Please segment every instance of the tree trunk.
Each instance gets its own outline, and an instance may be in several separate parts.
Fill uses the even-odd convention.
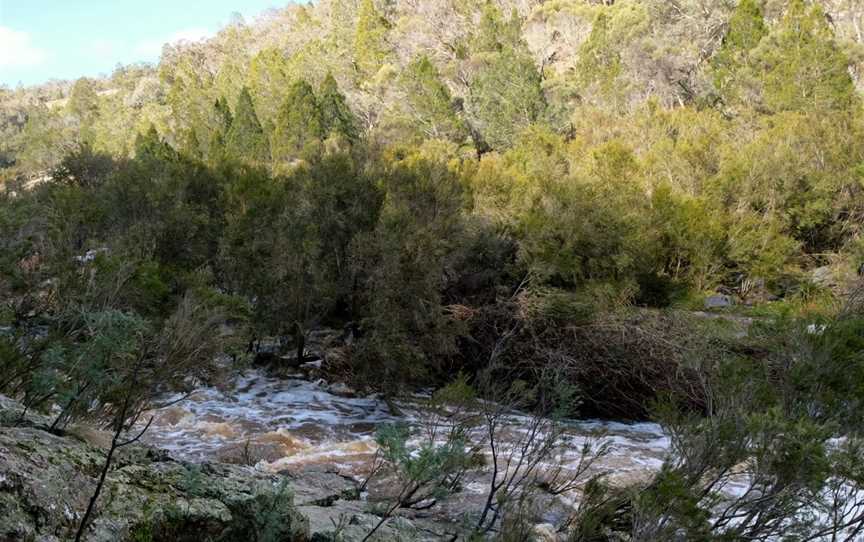
[[[295,325],[295,339],[297,347],[297,355],[296,362],[298,365],[302,364],[305,358],[305,334],[300,323],[298,321]]]

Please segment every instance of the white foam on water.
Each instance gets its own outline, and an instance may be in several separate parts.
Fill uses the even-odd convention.
[[[424,417],[421,396],[409,404],[398,404],[404,415],[394,416],[380,397],[345,397],[345,388],[296,378],[286,379],[272,378],[257,370],[250,370],[238,376],[228,389],[202,388],[176,404],[154,411],[154,422],[144,438],[150,444],[167,450],[178,458],[193,461],[220,460],[227,451],[238,455],[248,443],[269,448],[270,456],[255,461],[257,468],[273,472],[299,467],[307,464],[326,463],[350,474],[365,473],[375,452],[374,431],[381,424],[400,422],[413,423]],[[605,441],[610,447],[609,452],[593,465],[594,473],[604,473],[624,481],[645,480],[660,469],[672,443],[659,424],[652,423],[630,423],[596,420],[568,420],[563,423],[566,434],[563,444],[549,464],[545,463],[540,468],[574,470],[579,463],[583,446],[589,442],[597,446]],[[530,427],[531,417],[513,412],[503,420],[503,449],[514,446]],[[747,478],[742,475],[730,481],[722,490],[730,497],[741,497],[749,486]],[[479,479],[467,482],[465,489],[470,494],[485,494],[489,482]],[[561,497],[562,501],[578,503],[578,491]],[[813,511],[814,521],[826,521],[825,512]],[[165,404],[178,400],[179,396],[165,397]]]
[[[388,412],[386,404],[373,398],[337,396],[329,392],[322,382],[312,382],[300,379],[274,379],[259,371],[247,371],[238,377],[230,388],[225,390],[210,387],[197,390],[187,399],[176,404],[156,411],[153,424],[145,436],[146,442],[167,450],[179,458],[195,461],[215,459],[229,445],[244,446],[247,441],[258,442],[267,434],[279,432],[311,447],[354,441],[370,437],[376,425],[399,421]],[[164,398],[166,404],[178,400],[178,395]]]
[[[398,417],[391,414],[385,402],[377,397],[348,397],[330,392],[343,389],[320,381],[315,382],[298,378],[283,379],[273,378],[258,370],[249,370],[239,375],[228,389],[199,388],[186,399],[174,405],[155,411],[155,421],[145,436],[146,442],[167,450],[179,458],[193,461],[214,460],[232,446],[239,450],[249,442],[253,444],[275,444],[267,435],[278,433],[292,439],[292,445],[286,445],[283,457],[262,463],[272,470],[305,462],[316,462],[331,459],[334,463],[366,461],[374,452],[374,431],[380,424],[400,422],[411,423],[423,416],[421,396],[416,403],[400,405],[404,413]],[[648,423],[628,423],[586,420],[566,422],[568,443],[560,455],[564,463],[578,461],[583,444],[588,440],[608,439],[613,443],[610,457],[615,458],[615,469],[656,469],[659,464],[658,456],[668,448],[668,440],[659,425]],[[531,418],[514,412],[506,419],[507,428],[515,436],[524,431]],[[179,395],[164,398],[164,404],[179,400]]]

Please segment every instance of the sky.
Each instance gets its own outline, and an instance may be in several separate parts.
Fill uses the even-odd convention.
[[[183,39],[198,40],[214,34],[231,20],[232,14],[239,13],[249,22],[266,9],[285,5],[288,0],[0,0],[0,85],[12,86],[37,84],[52,79],[67,79],[111,73],[116,65],[142,61],[157,62],[163,44]]]

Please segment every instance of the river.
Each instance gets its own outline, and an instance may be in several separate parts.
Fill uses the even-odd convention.
[[[375,452],[374,434],[378,425],[398,422],[415,423],[423,416],[422,402],[399,403],[401,414],[394,417],[385,402],[377,397],[358,397],[342,386],[307,380],[299,376],[285,379],[272,377],[259,370],[248,370],[240,375],[227,387],[203,387],[175,405],[155,411],[154,422],[144,438],[147,443],[169,451],[178,458],[194,461],[237,461],[254,463],[257,468],[276,472],[293,466],[316,463],[334,465],[346,473],[357,474],[364,473]],[[659,468],[669,443],[660,426],[653,423],[624,423],[594,420],[571,420],[566,423],[566,438],[574,451],[580,449],[584,441],[602,439],[610,442],[611,451],[595,467],[618,477],[644,476]],[[578,454],[564,454],[555,458],[564,462],[578,460]],[[513,416],[513,423],[518,425],[520,417]]]

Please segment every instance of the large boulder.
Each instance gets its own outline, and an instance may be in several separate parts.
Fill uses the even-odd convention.
[[[130,446],[117,455],[98,502],[95,516],[84,538],[88,541],[101,542],[132,540],[165,541],[253,541],[258,540],[303,541],[309,539],[308,521],[294,506],[290,479],[260,472],[246,466],[217,464],[191,464],[175,461],[162,452],[139,446]],[[20,405],[0,396],[0,542],[23,541],[43,542],[69,540],[73,537],[95,487],[105,456],[104,451],[75,436],[54,434],[47,430],[47,420],[32,414],[22,417]]]

